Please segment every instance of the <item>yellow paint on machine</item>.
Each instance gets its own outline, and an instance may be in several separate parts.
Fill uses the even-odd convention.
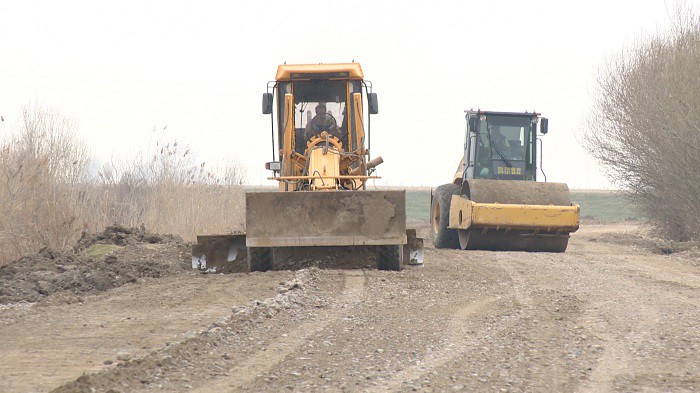
[[[454,195],[451,201],[449,223],[449,228],[456,229],[483,228],[514,229],[526,229],[555,230],[565,232],[575,232],[579,226],[579,206],[575,204],[568,206],[511,204],[487,203],[476,203],[461,195]]]
[[[292,94],[286,93],[284,97],[285,101],[284,107],[285,121],[285,126],[283,132],[283,144],[286,148],[282,149],[282,167],[283,173],[293,173],[292,158],[292,151],[293,153],[295,148],[294,143],[295,143],[294,134],[294,99]],[[289,185],[279,181],[279,187],[280,191],[286,190]],[[296,190],[296,183],[291,186]]]
[[[285,81],[295,79],[299,80],[306,79],[310,79],[313,75],[326,74],[330,74],[325,79],[334,74],[342,74],[342,79],[359,80],[363,79],[363,73],[359,63],[328,63],[326,64],[284,64],[278,66],[276,77],[276,81]]]
[[[309,157],[309,173],[313,176],[319,176],[312,180],[311,190],[323,190],[338,189],[338,184],[335,179],[340,175],[339,163],[340,159],[340,154],[336,148],[323,148],[317,147],[310,152]]]

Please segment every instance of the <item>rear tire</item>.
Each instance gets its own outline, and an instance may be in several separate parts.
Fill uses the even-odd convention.
[[[267,271],[272,269],[272,261],[271,248],[267,247],[249,247],[247,250],[248,267],[250,272],[261,271]]]
[[[445,184],[437,187],[433,197],[433,201],[431,209],[431,238],[436,248],[442,248],[459,249],[460,247],[457,230],[448,228],[451,199],[453,195],[459,195],[461,187],[456,184]]]
[[[378,270],[387,270],[398,271],[402,270],[403,262],[403,245],[388,245],[384,246],[380,246],[379,249]]]

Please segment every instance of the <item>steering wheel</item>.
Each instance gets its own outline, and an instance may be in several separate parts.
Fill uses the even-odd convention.
[[[327,113],[323,113],[315,116],[309,123],[310,126],[308,132],[304,134],[307,141],[313,137],[318,135],[324,131],[328,131],[330,135],[338,136],[340,132],[335,117]],[[322,115],[323,119],[319,119]]]
[[[311,130],[316,134],[317,134],[325,130],[330,131],[330,128],[334,127],[338,128],[336,118],[328,113],[324,113],[315,116],[311,121]],[[320,116],[324,116],[323,120],[317,120]]]

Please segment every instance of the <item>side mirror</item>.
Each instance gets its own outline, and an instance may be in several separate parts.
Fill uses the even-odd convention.
[[[541,118],[540,121],[540,132],[543,134],[547,134],[548,132],[548,119],[546,118]]]
[[[378,114],[378,103],[377,94],[375,93],[368,93],[368,98],[369,114]]]
[[[262,102],[262,113],[265,114],[271,114],[272,112],[273,97],[272,93],[263,93]]]

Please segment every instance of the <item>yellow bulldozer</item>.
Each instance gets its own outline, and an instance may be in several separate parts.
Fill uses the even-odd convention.
[[[310,254],[322,259],[331,254],[336,258],[370,255],[378,268],[385,270],[401,270],[404,265],[423,263],[423,243],[414,230],[406,229],[406,212],[405,191],[387,190],[366,190],[368,180],[375,178],[374,168],[383,162],[381,157],[370,158],[370,116],[378,113],[378,101],[370,82],[365,80],[360,63],[279,65],[274,81],[268,83],[262,102],[262,113],[271,116],[272,160],[264,165],[272,172],[270,179],[278,182],[277,192],[246,192],[246,233],[199,236],[192,250],[192,267],[206,271],[262,271],[278,268],[296,268],[288,259],[306,259]],[[345,267],[342,261],[335,260],[331,267]]]
[[[548,132],[548,120],[537,113],[496,112],[476,110],[470,110],[466,112],[467,126],[463,157],[451,183],[440,186],[431,195],[431,235],[435,247],[442,248],[514,251],[565,252],[570,234],[579,228],[579,206],[571,203],[568,185],[559,183],[537,181],[538,166],[541,171],[541,141],[538,137],[538,130],[543,135]]]

